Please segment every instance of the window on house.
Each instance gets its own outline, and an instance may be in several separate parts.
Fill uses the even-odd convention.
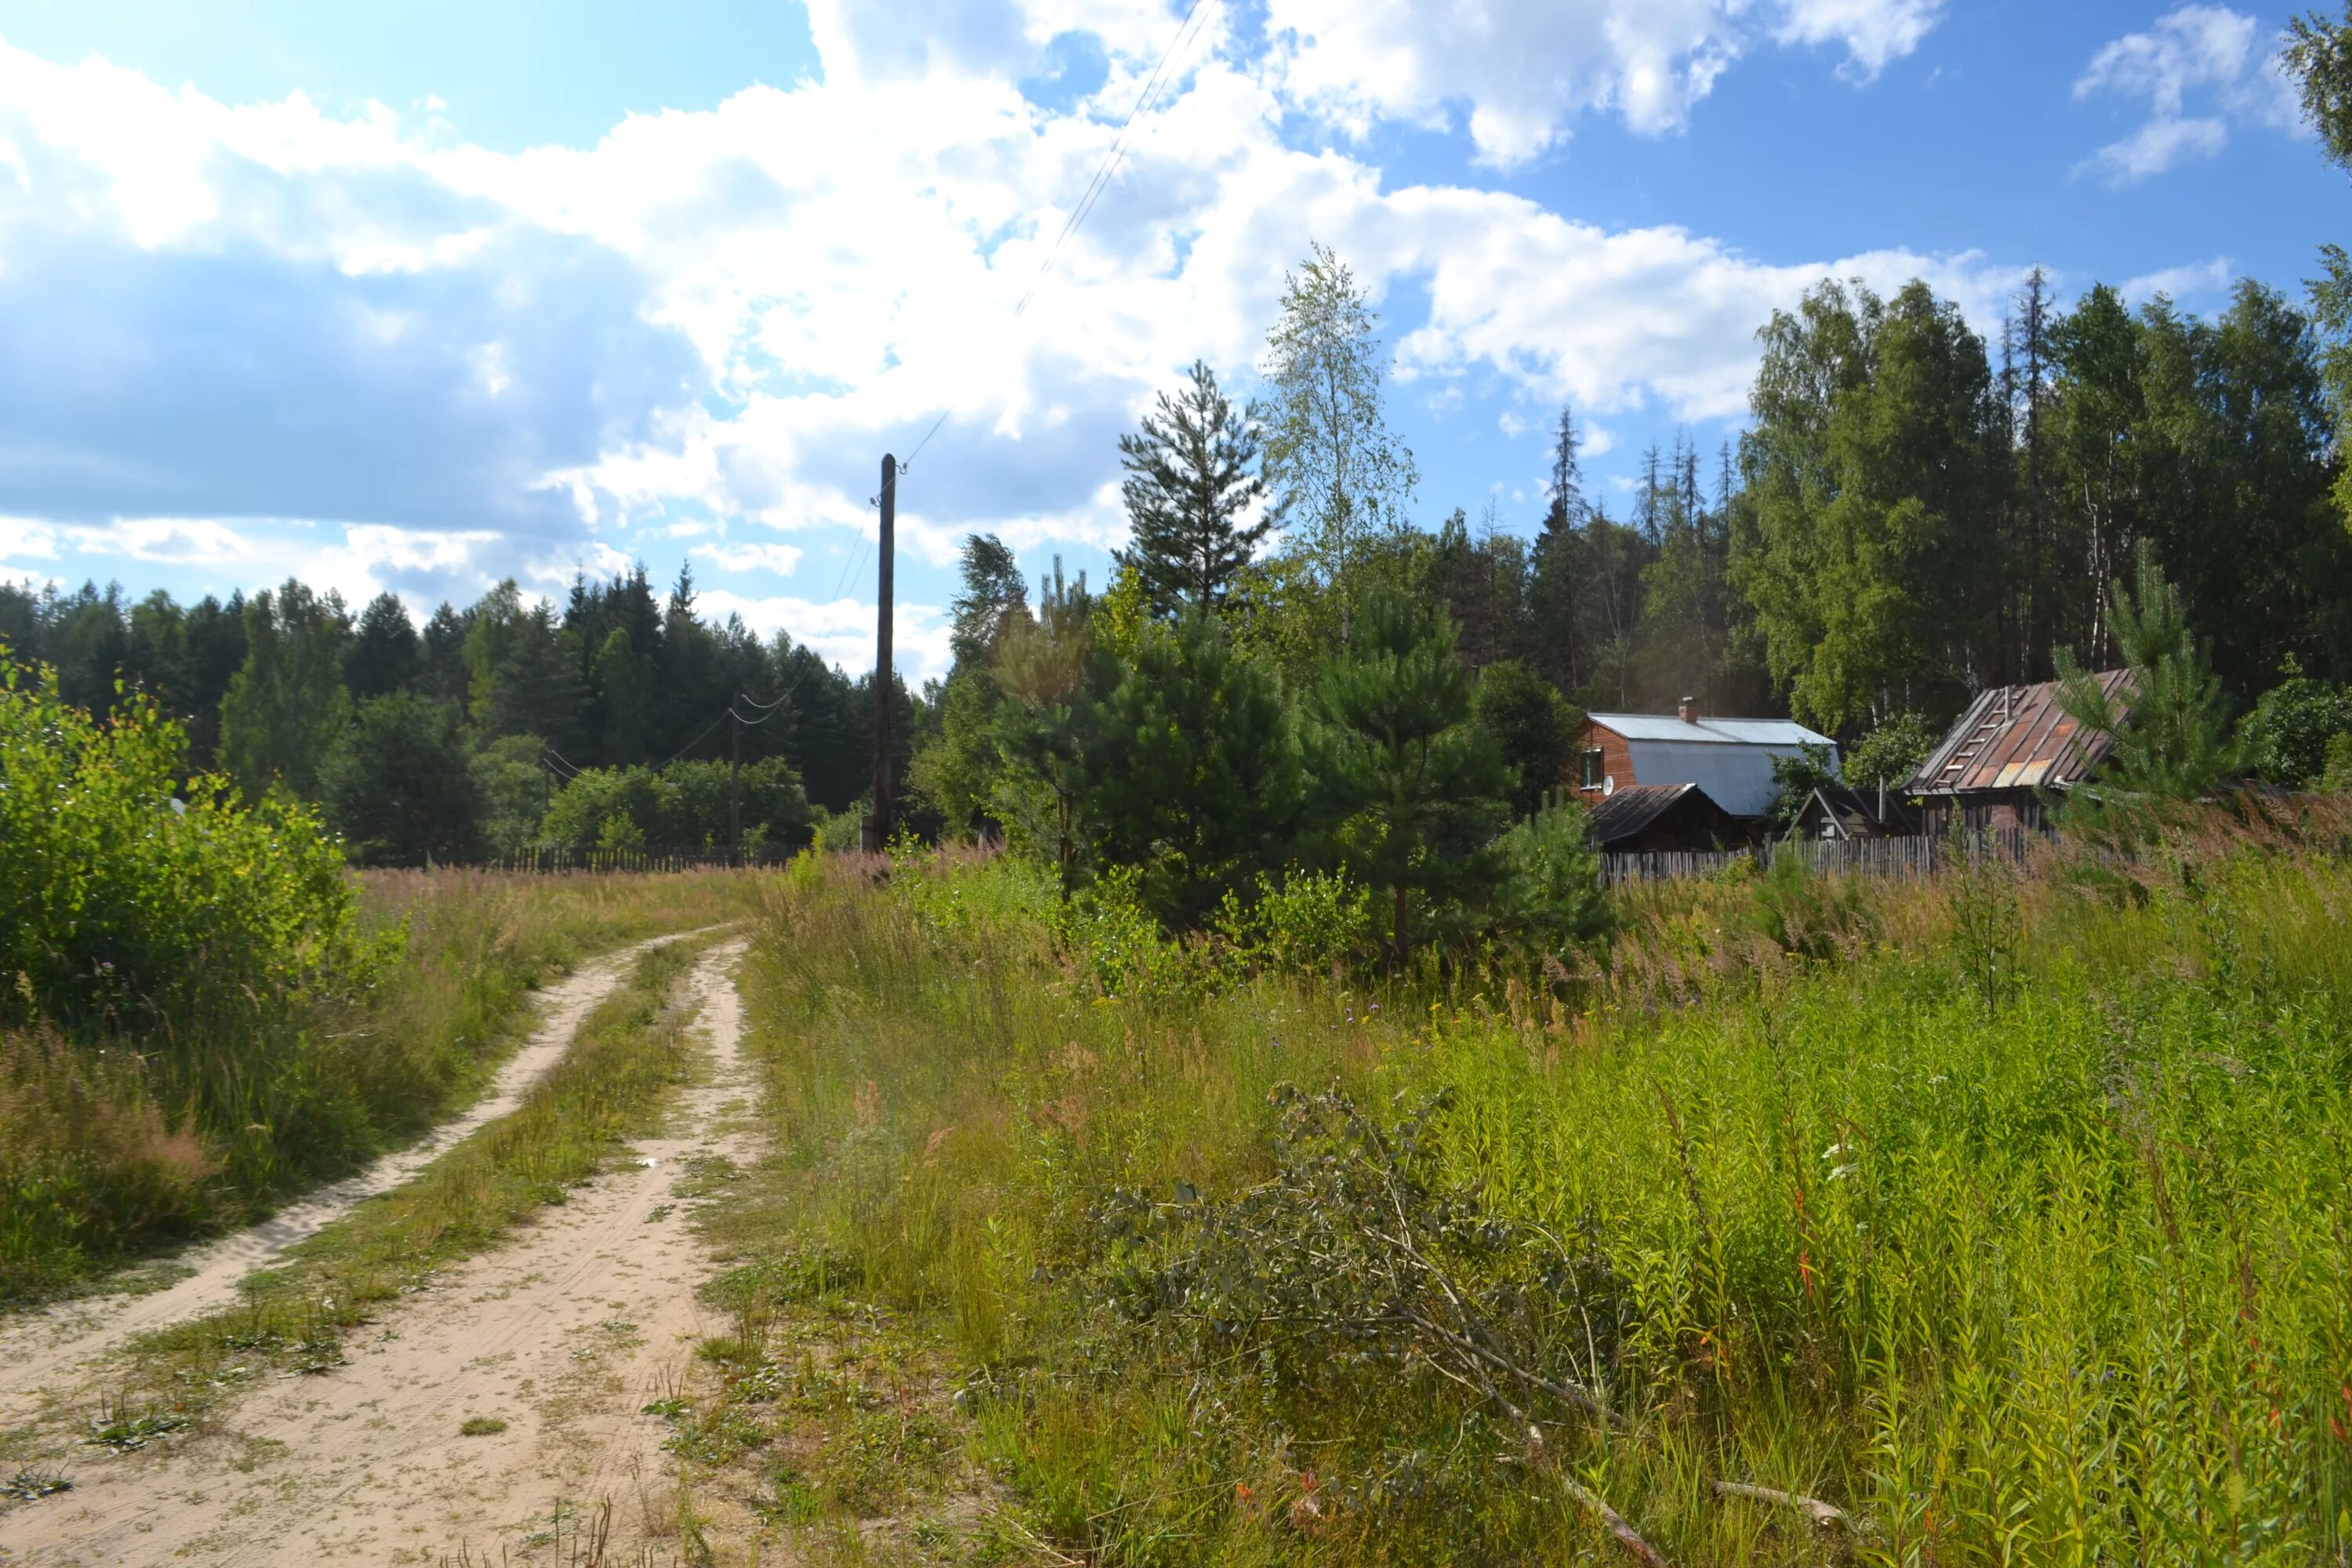
[[[1581,753],[1580,787],[1594,791],[1602,787],[1603,778],[1604,754],[1600,748],[1587,748]]]

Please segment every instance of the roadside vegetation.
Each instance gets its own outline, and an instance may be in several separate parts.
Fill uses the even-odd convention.
[[[749,908],[750,879],[725,871],[638,879],[510,879],[473,872],[380,872],[355,879],[308,809],[280,794],[245,806],[219,778],[179,773],[184,734],[145,700],[128,698],[104,725],[63,701],[53,682],[7,673],[0,701],[0,1301],[24,1301],[73,1288],[155,1249],[232,1226],[408,1138],[480,1089],[514,1041],[531,988],[588,952],[640,936],[725,921]]]
[[[1401,973],[1376,964],[1384,922],[1363,921],[1337,953],[1319,932],[1173,940],[1108,889],[1063,906],[1050,865],[908,852],[877,888],[851,862],[806,860],[779,888],[744,973],[776,1162],[734,1187],[710,1222],[730,1264],[710,1289],[739,1330],[673,1419],[703,1468],[704,1506],[845,1562],[879,1539],[1029,1542],[1101,1563],[1623,1561],[2322,1561],[2352,1545],[2352,1251],[2347,1251],[2352,882],[2344,802],[2315,797],[2273,817],[2181,808],[2137,825],[2133,856],[2066,845],[2027,870],[1987,865],[1927,882],[1815,879],[1794,868],[1614,897],[1614,933],[1573,965],[1461,951]],[[880,1491],[858,1452],[914,1443]]]

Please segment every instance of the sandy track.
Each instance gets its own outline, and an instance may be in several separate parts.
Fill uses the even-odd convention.
[[[755,1096],[737,1051],[741,1015],[729,971],[742,944],[730,943],[708,954],[689,978],[715,1070],[672,1117],[672,1135],[649,1141],[503,1247],[448,1270],[438,1288],[405,1300],[347,1342],[352,1363],[323,1376],[287,1378],[246,1398],[200,1437],[118,1456],[89,1448],[69,1468],[75,1489],[0,1517],[0,1563],[39,1564],[404,1563],[568,1563],[582,1559],[607,1506],[610,1562],[671,1562],[676,1551],[663,1420],[640,1409],[678,1385],[694,1341],[724,1326],[706,1323],[693,1294],[708,1263],[670,1187],[694,1155],[750,1156],[751,1133],[723,1129]],[[463,1437],[458,1425],[471,1415],[505,1419],[503,1433]]]
[[[407,1149],[386,1155],[346,1180],[320,1188],[247,1230],[191,1250],[178,1261],[194,1271],[169,1287],[148,1294],[94,1297],[0,1322],[0,1426],[30,1414],[44,1392],[63,1393],[76,1381],[79,1369],[142,1332],[198,1317],[235,1302],[238,1282],[369,1197],[393,1189],[478,1128],[514,1110],[530,1088],[563,1056],[582,1021],[616,986],[643,952],[693,933],[676,933],[625,947],[590,962],[541,994],[541,1021],[522,1048],[501,1068],[488,1097]]]

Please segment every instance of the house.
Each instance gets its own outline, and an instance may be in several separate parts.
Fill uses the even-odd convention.
[[[1899,792],[1882,787],[1873,791],[1858,791],[1842,786],[1823,785],[1813,790],[1785,837],[1790,839],[1852,840],[1915,836],[1922,832],[1922,814]]]
[[[2055,681],[1988,689],[1980,694],[1902,788],[1922,803],[1924,831],[1938,835],[1948,832],[1955,812],[1968,831],[2014,826],[2039,829],[2044,826],[2043,792],[2063,793],[2091,777],[2106,758],[2113,740],[2105,731],[2086,731],[2060,707]],[[2112,704],[2128,710],[2130,672],[2113,668],[2095,677]]]
[[[1631,784],[1586,800],[1591,838],[1604,851],[1653,850],[1706,850],[1741,842],[1746,837],[1745,826],[1727,813],[1695,784]]]
[[[1808,746],[1827,751],[1833,773],[1838,762],[1832,740],[1790,721],[1702,718],[1691,700],[1685,699],[1675,714],[1591,713],[1580,728],[1572,766],[1580,797],[1589,809],[1612,794],[1637,785],[1696,784],[1715,805],[1734,818],[1754,819],[1766,814],[1778,792],[1771,763],[1776,757],[1796,757]]]

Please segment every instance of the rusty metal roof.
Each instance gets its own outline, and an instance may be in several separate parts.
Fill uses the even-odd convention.
[[[2085,732],[2058,704],[2056,681],[1988,689],[1978,698],[1903,787],[1910,795],[1950,795],[1993,790],[2070,787],[2086,778],[2106,756],[2112,737],[2101,731]],[[2109,700],[2128,710],[2129,670],[2113,668],[2095,677]]]

